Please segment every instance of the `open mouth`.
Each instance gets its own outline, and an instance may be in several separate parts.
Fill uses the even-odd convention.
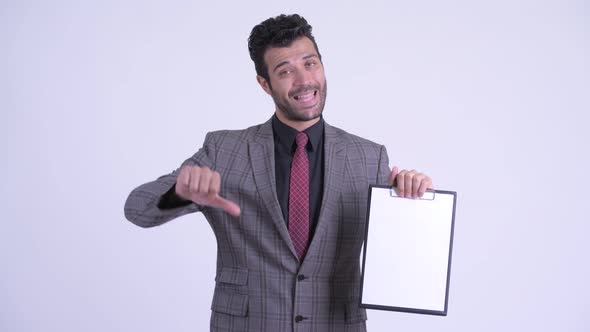
[[[297,101],[302,103],[306,103],[314,101],[317,95],[318,90],[309,90],[302,92],[293,96],[293,98]]]

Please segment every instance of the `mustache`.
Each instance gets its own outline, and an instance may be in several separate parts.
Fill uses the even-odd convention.
[[[305,85],[301,86],[294,90],[289,93],[289,96],[294,97],[292,96],[298,95],[305,92],[312,90],[316,90],[320,91],[320,87],[321,88],[319,84],[315,84],[317,85]]]

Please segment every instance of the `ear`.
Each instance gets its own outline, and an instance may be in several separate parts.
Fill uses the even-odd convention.
[[[266,79],[259,75],[257,75],[256,78],[259,84],[267,94],[271,95],[271,91],[270,86],[267,80]]]

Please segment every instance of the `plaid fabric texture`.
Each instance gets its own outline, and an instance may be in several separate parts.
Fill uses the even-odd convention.
[[[211,331],[313,331],[322,332],[365,331],[366,311],[359,308],[360,254],[365,227],[368,187],[370,183],[385,184],[389,175],[388,158],[385,147],[326,124],[324,136],[325,162],[323,198],[319,220],[313,237],[310,241],[305,258],[300,262],[282,214],[276,193],[274,161],[274,145],[271,121],[242,130],[223,130],[207,134],[203,147],[194,155],[182,164],[207,166],[221,174],[221,194],[241,206],[241,215],[237,219],[217,209],[190,204],[186,206],[163,210],[158,208],[157,204],[162,195],[174,186],[178,170],[138,187],[131,192],[125,204],[124,212],[128,220],[142,227],[158,226],[179,216],[199,211],[205,215],[217,239],[217,265],[210,327]]]

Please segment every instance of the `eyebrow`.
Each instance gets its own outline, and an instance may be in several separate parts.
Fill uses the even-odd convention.
[[[283,66],[289,64],[289,61],[283,61],[274,67],[273,72],[275,72],[278,68]],[[319,58],[317,54],[310,54],[303,57],[302,60],[306,60],[314,57]]]

